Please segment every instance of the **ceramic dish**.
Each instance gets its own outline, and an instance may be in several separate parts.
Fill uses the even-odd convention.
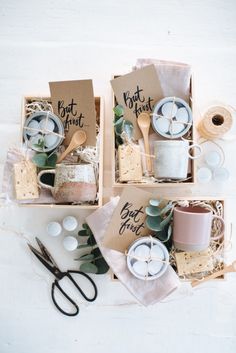
[[[162,136],[171,139],[179,138],[186,134],[192,126],[192,112],[188,104],[182,99],[175,97],[168,97],[161,100],[154,106],[152,118],[152,124],[153,130]]]
[[[64,130],[63,125],[61,121],[57,116],[50,112],[43,111],[34,113],[27,118],[25,122],[23,130],[23,134],[24,140],[32,150],[39,152],[49,152],[55,149],[62,143],[64,134]],[[36,146],[42,138],[44,141],[44,148]]]
[[[167,268],[169,263],[169,254],[165,246],[158,240],[150,236],[151,237],[142,237],[138,239],[132,243],[128,250],[127,259],[127,265],[130,272],[137,278],[143,280],[154,280],[158,278],[163,275]]]

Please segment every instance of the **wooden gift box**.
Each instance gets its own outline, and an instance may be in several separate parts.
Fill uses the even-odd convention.
[[[228,233],[227,225],[227,221],[226,217],[227,211],[226,207],[227,207],[225,199],[223,199],[215,197],[197,197],[191,196],[193,197],[169,197],[171,198],[166,197],[162,197],[162,199],[173,201],[183,200],[194,201],[217,201],[217,200],[221,202],[223,206],[223,216],[222,216],[225,222],[225,229],[223,238],[223,241],[228,239],[227,231]],[[111,270],[111,280],[116,282],[119,281],[119,280]],[[226,279],[225,277],[227,276],[223,275],[222,276],[215,278],[214,281],[216,280],[220,280],[221,281]],[[225,259],[225,254],[224,257]]]
[[[114,127],[112,126],[113,131],[112,134],[112,183],[113,187],[126,187],[130,185],[138,187],[152,188],[159,187],[193,186],[196,182],[196,165],[195,160],[189,160],[191,172],[191,179],[184,182],[164,182],[160,183],[156,182],[151,183],[127,182],[116,182],[116,175],[117,174],[116,167],[116,159],[115,140],[115,136]],[[193,124],[190,130],[192,135],[192,140],[196,141],[196,133],[195,122],[196,114],[194,108],[194,80],[192,74],[190,81],[190,98],[188,103],[192,110]],[[113,108],[117,103],[113,93]],[[159,140],[170,140],[163,137],[157,135]],[[119,75],[113,75],[112,79],[119,77]],[[194,150],[192,154],[194,155]],[[114,117],[114,112],[113,115]]]
[[[19,203],[23,206],[43,207],[50,208],[48,207],[65,208],[63,207],[70,208],[86,209],[91,210],[96,209],[102,205],[103,199],[103,147],[104,125],[104,103],[103,98],[99,96],[100,97],[95,97],[95,103],[97,123],[99,124],[100,130],[100,134],[99,149],[100,153],[99,158],[99,170],[98,193],[98,201],[95,205],[85,204],[80,205],[60,204],[53,204],[27,203]],[[22,109],[21,134],[21,141],[23,144],[23,128],[26,117],[26,110],[25,106],[33,101],[42,100],[46,100],[51,104],[51,98],[47,96],[36,95],[38,96],[23,96]]]

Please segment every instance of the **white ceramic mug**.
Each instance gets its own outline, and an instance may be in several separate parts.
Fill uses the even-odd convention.
[[[95,201],[97,192],[96,180],[93,166],[90,164],[57,164],[55,169],[51,170],[45,170],[41,171],[38,175],[38,182],[41,187],[50,190],[52,194],[55,199],[56,203],[67,203],[90,202]],[[51,173],[49,174],[55,174],[54,186],[49,185],[42,182],[41,179],[42,175]]]
[[[167,140],[163,141],[154,141],[154,153],[155,157],[154,162],[154,174],[155,178],[160,179],[185,179],[187,176],[189,159],[195,159],[199,157],[202,150],[200,146],[196,144],[189,145],[188,141],[182,140],[178,140],[172,141]],[[197,148],[199,151],[198,155],[193,156],[188,152],[193,148]]]

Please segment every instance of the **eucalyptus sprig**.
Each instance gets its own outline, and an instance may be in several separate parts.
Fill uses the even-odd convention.
[[[120,145],[124,143],[124,132],[127,139],[131,139],[133,136],[133,125],[131,121],[124,119],[124,110],[123,106],[119,105],[116,105],[113,109],[115,115],[113,125],[114,123],[115,139],[116,148]]]
[[[146,207],[145,212],[147,216],[146,219],[146,224],[147,228],[153,231],[156,238],[157,238],[167,246],[167,248],[171,247],[172,242],[171,238],[172,232],[172,228],[171,223],[173,214],[174,204],[171,200],[167,203],[162,200],[155,199],[151,199],[148,206]]]
[[[109,269],[109,267],[102,255],[102,254],[97,244],[93,234],[90,228],[86,222],[82,226],[82,230],[78,231],[78,235],[82,237],[87,237],[86,243],[78,246],[78,249],[87,248],[91,249],[91,251],[81,256],[77,259],[74,260],[81,262],[82,262],[79,269],[83,272],[90,273],[101,274],[105,274]]]

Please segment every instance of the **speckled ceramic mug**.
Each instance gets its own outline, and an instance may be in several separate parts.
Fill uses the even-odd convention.
[[[90,164],[57,164],[55,169],[51,170],[45,170],[41,171],[38,175],[38,182],[41,187],[47,189],[51,190],[53,196],[57,204],[58,203],[71,203],[90,202],[95,201],[97,192],[96,180],[93,166]],[[41,179],[42,175],[51,173],[49,174],[55,174],[54,186],[49,185],[42,182]]]

